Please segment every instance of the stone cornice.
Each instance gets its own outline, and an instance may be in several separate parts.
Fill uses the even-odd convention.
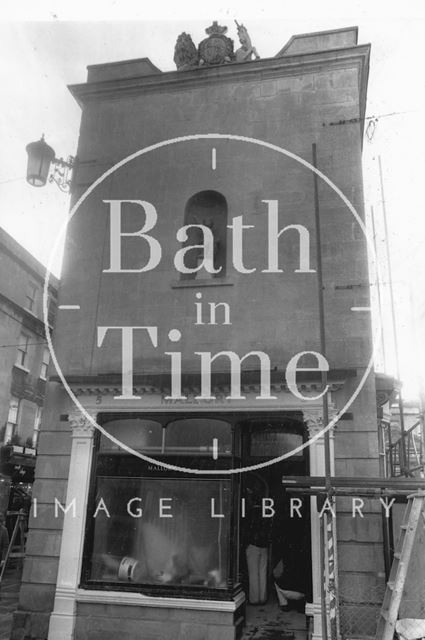
[[[85,375],[66,375],[67,382],[78,394],[97,395],[119,395],[121,391],[121,374],[111,374]],[[166,394],[170,393],[171,380],[169,374],[161,373],[151,374],[134,374],[134,387],[137,393],[148,394]],[[321,376],[319,371],[300,371],[297,376],[299,391],[321,391]],[[357,373],[355,369],[336,369],[328,371],[328,383],[331,391],[336,391],[342,387],[348,378],[356,377]],[[260,391],[260,371],[253,370],[241,372],[241,388],[245,393]],[[222,394],[230,393],[230,376],[228,372],[212,374],[212,388],[215,393]],[[182,374],[182,389],[189,394],[199,394],[201,383],[200,374],[196,373]],[[285,372],[281,370],[272,370],[270,374],[272,391],[287,391],[287,386],[285,380]],[[60,381],[59,377],[51,376],[48,380],[56,382]]]
[[[70,386],[77,396],[85,395],[98,396],[120,396],[122,392],[122,388],[120,383],[113,385],[99,384],[94,382],[90,384],[81,384],[71,383]],[[170,386],[161,385],[161,386],[135,384],[133,388],[133,393],[137,396],[143,396],[156,395],[167,396],[171,393]],[[320,393],[322,385],[318,382],[310,382],[298,384],[298,389],[300,393]],[[231,392],[231,386],[216,386],[212,385],[211,390],[213,395],[222,397],[229,396]],[[244,394],[252,394],[259,395],[262,387],[258,384],[245,385],[241,384],[241,392]],[[201,387],[200,386],[186,386],[182,388],[183,394],[191,398],[198,396],[201,392]],[[284,392],[290,392],[286,384],[277,385],[271,384],[270,391],[272,395],[278,394]],[[340,390],[343,386],[343,382],[329,382],[329,390],[333,392]]]
[[[139,95],[145,93],[167,91],[179,91],[228,82],[280,77],[304,74],[325,66],[336,68],[359,67],[360,118],[364,118],[370,53],[370,45],[358,45],[352,47],[286,56],[279,58],[270,58],[241,63],[234,63],[212,67],[201,67],[186,71],[174,71],[138,77],[70,85],[68,88],[79,104],[83,105],[91,101],[110,99],[120,99],[124,97]]]

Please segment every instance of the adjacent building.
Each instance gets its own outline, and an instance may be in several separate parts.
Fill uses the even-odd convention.
[[[45,267],[20,245],[4,230],[0,229],[0,351],[1,355],[0,374],[0,429],[1,473],[4,481],[0,510],[6,511],[11,484],[31,485],[33,479],[36,453],[48,372],[50,355],[45,336],[42,308],[42,301],[45,273]],[[57,302],[58,280],[52,275],[49,285],[49,322],[53,324]]]
[[[244,628],[249,578],[245,555],[247,509],[263,498],[275,511],[268,561],[276,565],[290,549],[303,578],[297,589],[304,594],[315,640],[322,638],[322,582],[319,508],[315,497],[302,496],[303,518],[292,518],[282,486],[283,476],[323,476],[325,469],[322,373],[327,370],[332,474],[355,477],[380,475],[375,380],[373,372],[367,249],[364,230],[361,157],[370,46],[358,44],[356,27],[295,36],[272,58],[256,59],[246,33],[240,33],[242,47],[236,52],[224,29],[214,22],[198,49],[187,34],[180,35],[176,48],[177,71],[162,73],[147,58],[90,66],[86,83],[69,87],[82,109],[77,168],[73,179],[72,204],[86,194],[68,226],[54,343],[59,370],[50,377],[47,404],[39,440],[35,487],[37,513],[32,513],[21,595],[12,637],[84,640],[121,637],[235,640]],[[369,505],[368,519],[353,520],[349,499],[338,501],[337,531],[340,588],[354,585],[356,595],[342,605],[359,622],[365,593],[385,585],[381,512]],[[323,292],[324,324],[320,315],[319,292]]]

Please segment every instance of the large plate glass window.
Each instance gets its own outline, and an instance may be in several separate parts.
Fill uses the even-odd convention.
[[[198,475],[169,470],[129,454],[119,446],[118,441],[154,459],[192,468],[224,469],[234,463],[232,422],[221,417],[172,415],[146,416],[108,416],[102,424],[112,438],[98,435],[91,491],[83,573],[83,586],[91,588],[116,588],[162,594],[167,592],[203,597],[232,590],[237,576],[238,536],[231,534],[238,529],[234,514],[236,502],[235,479],[228,475]],[[215,438],[217,459],[213,456]]]

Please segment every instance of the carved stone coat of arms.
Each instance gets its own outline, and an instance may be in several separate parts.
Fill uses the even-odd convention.
[[[234,59],[234,48],[233,41],[224,34],[227,32],[227,27],[219,26],[217,22],[215,22],[205,31],[209,36],[200,43],[198,48],[200,64],[215,65],[230,62]]]

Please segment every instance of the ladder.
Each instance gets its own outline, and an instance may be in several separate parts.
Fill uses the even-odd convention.
[[[7,515],[16,515],[16,520],[6,553],[4,561],[1,566],[0,577],[0,586],[7,567],[10,560],[14,558],[23,559],[25,555],[25,539],[26,519],[27,517],[23,509],[16,512],[8,512]],[[20,533],[20,552],[13,552],[14,547],[18,532]]]
[[[379,618],[375,640],[393,640],[394,632],[407,574],[408,567],[421,514],[424,506],[425,498],[425,491],[419,491],[409,496],[403,522],[401,526],[401,531],[394,556],[389,578]]]

